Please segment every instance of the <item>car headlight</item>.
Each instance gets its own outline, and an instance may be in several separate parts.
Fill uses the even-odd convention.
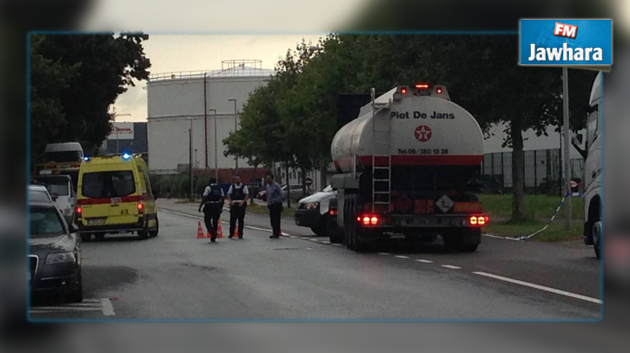
[[[319,207],[319,203],[318,202],[315,202],[311,203],[307,203],[306,205],[306,209],[315,209]]]
[[[65,263],[76,262],[76,257],[74,253],[72,252],[63,252],[61,253],[52,253],[48,255],[46,259],[46,263],[47,265]]]

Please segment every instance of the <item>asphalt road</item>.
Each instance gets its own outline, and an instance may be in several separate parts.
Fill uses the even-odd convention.
[[[195,205],[177,204],[168,200],[160,200],[160,236],[142,241],[134,235],[109,235],[103,240],[83,244],[85,302],[78,304],[66,304],[42,300],[34,302],[30,312],[30,319],[169,320],[206,319],[267,320],[297,319],[350,320],[365,319],[454,320],[598,320],[601,315],[599,265],[590,248],[577,243],[551,244],[511,241],[484,237],[478,251],[471,254],[447,253],[440,243],[409,247],[402,239],[380,245],[377,253],[358,254],[311,235],[309,228],[296,227],[290,220],[283,219],[282,231],[289,235],[277,240],[269,239],[268,220],[265,216],[247,214],[244,240],[221,239],[215,244],[207,239],[196,239],[197,224],[201,217]],[[230,213],[224,212],[222,217],[225,221]]]

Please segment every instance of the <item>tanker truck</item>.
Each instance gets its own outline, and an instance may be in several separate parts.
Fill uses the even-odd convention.
[[[398,86],[376,98],[373,88],[371,101],[360,109],[358,117],[339,129],[331,142],[331,154],[337,173],[332,178],[331,185],[337,192],[337,224],[348,248],[358,252],[371,251],[378,240],[386,240],[393,235],[402,236],[412,241],[433,242],[440,236],[451,251],[474,252],[481,241],[481,228],[489,222],[489,217],[484,214],[476,192],[480,186],[479,179],[483,154],[483,139],[482,130],[473,116],[463,108],[451,101],[446,87],[421,83],[408,86]]]

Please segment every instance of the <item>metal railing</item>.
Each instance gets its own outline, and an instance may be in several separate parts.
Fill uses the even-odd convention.
[[[244,66],[221,70],[191,71],[182,71],[152,74],[148,77],[150,82],[180,79],[190,79],[203,78],[205,73],[207,78],[220,77],[243,77],[254,76],[258,77],[265,76],[274,76],[275,70],[255,68]]]

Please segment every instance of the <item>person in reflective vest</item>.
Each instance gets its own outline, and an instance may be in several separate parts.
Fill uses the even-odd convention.
[[[213,177],[210,180],[210,185],[206,187],[203,196],[201,203],[199,207],[199,212],[202,212],[203,207],[204,221],[208,233],[210,233],[212,242],[216,241],[218,225],[219,220],[223,207],[225,194],[222,188],[217,183],[217,179]]]
[[[237,235],[239,239],[243,238],[244,219],[248,196],[249,196],[249,191],[246,185],[242,184],[241,177],[237,174],[234,178],[234,182],[229,189],[227,195],[230,205],[230,232],[228,237],[231,238],[234,236],[236,224],[238,220],[238,233]]]

